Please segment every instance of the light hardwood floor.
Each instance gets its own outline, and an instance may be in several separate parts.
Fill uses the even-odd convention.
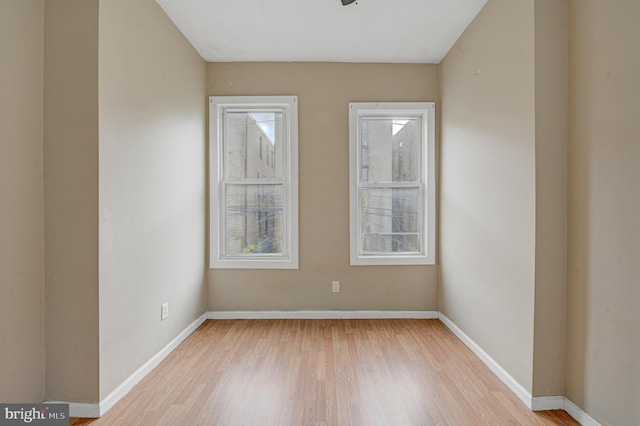
[[[533,413],[475,356],[438,320],[400,320],[208,320],[201,326],[111,410],[100,419],[72,419],[70,425],[275,425],[559,425],[579,424],[563,411]]]

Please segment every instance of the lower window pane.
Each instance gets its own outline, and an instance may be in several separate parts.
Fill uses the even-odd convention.
[[[419,210],[420,193],[418,188],[369,188],[360,190],[362,226],[362,254],[366,255],[387,254],[396,254],[421,253],[420,222],[422,214]]]
[[[242,256],[283,255],[284,221],[284,185],[227,185],[225,195],[226,199],[225,222],[225,256]]]

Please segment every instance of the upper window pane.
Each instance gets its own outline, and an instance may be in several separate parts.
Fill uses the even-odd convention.
[[[225,162],[224,177],[228,179],[275,179],[284,177],[283,144],[283,113],[279,111],[239,111],[232,109],[226,109],[223,115],[225,142]]]
[[[418,182],[421,176],[420,161],[421,136],[420,131],[421,127],[419,118],[394,118],[368,117],[360,117],[361,152],[360,173],[362,183],[391,182]]]

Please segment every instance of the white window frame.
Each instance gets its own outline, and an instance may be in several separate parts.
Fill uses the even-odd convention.
[[[435,151],[435,102],[396,102],[374,103],[349,103],[349,152],[350,164],[349,168],[350,184],[350,265],[434,265],[436,260],[435,254],[436,230],[436,210],[435,206],[436,194]],[[360,121],[362,117],[400,118],[419,117],[422,123],[421,136],[421,195],[422,219],[420,223],[421,251],[418,253],[389,255],[385,254],[364,254],[362,248],[362,221],[359,191],[361,186],[360,177],[361,160],[360,156],[361,134]]]
[[[210,247],[210,267],[216,269],[298,269],[298,119],[297,96],[209,96],[209,143],[210,221],[209,243]],[[283,147],[284,151],[285,177],[283,181],[286,200],[285,204],[284,249],[282,255],[258,254],[235,256],[224,256],[224,206],[223,131],[222,118],[226,108],[235,109],[240,108],[257,109],[281,109],[284,113]],[[256,183],[263,181],[252,181]]]

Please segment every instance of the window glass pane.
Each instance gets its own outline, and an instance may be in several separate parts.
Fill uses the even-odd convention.
[[[283,113],[270,111],[264,112],[257,110],[253,112],[239,112],[229,111],[224,114],[225,146],[225,179],[261,179],[280,178],[284,177],[283,123]]]
[[[419,204],[420,200],[420,194],[419,187],[414,188],[369,188],[360,190],[360,197],[362,216],[362,248],[363,254],[396,253],[401,254],[421,252],[419,230],[420,218]]]
[[[225,200],[226,209],[224,213],[225,231],[225,256],[249,255],[254,254],[282,254],[284,249],[283,243],[284,235],[284,208],[285,200],[284,185],[226,185]]]
[[[421,145],[419,119],[415,118],[404,119],[365,117],[360,119],[360,132],[361,136],[360,153],[361,182],[416,182],[420,180],[420,160],[421,156],[420,149]],[[367,169],[366,173],[363,169]]]

